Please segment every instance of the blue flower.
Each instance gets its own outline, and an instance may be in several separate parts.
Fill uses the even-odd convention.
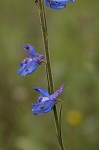
[[[33,114],[38,115],[44,114],[45,113],[50,112],[55,104],[58,97],[64,89],[64,84],[63,84],[60,89],[55,92],[54,93],[50,95],[45,89],[41,88],[34,88],[34,90],[40,93],[40,95],[38,99],[38,102],[34,104],[32,104],[33,109],[32,110]]]
[[[34,72],[40,64],[41,60],[44,59],[44,55],[41,55],[37,53],[34,47],[33,47],[29,44],[24,44],[24,49],[30,56],[30,57],[23,60],[24,61],[20,63],[21,68],[20,68],[17,70],[20,75],[25,76]]]
[[[71,1],[74,2],[74,0],[44,0],[44,2],[45,2],[47,7],[49,7],[53,9],[59,10],[64,8],[65,6],[66,8],[66,4]]]

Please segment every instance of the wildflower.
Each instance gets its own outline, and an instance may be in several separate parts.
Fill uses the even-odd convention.
[[[25,76],[34,72],[40,64],[41,60],[44,59],[44,55],[41,55],[37,53],[34,47],[33,47],[29,44],[24,44],[24,49],[30,56],[30,57],[23,60],[24,61],[20,63],[21,68],[18,69],[18,73],[23,76]]]
[[[34,90],[40,93],[40,95],[38,99],[38,102],[36,104],[32,104],[33,108],[32,110],[33,114],[38,115],[44,114],[45,113],[50,112],[55,104],[58,97],[64,89],[64,84],[63,84],[60,89],[55,92],[54,93],[50,95],[45,89],[41,88],[34,88]]]
[[[64,8],[65,6],[66,8],[66,4],[71,1],[74,2],[74,0],[44,0],[44,2],[45,2],[47,7],[49,7],[53,9],[59,10]]]

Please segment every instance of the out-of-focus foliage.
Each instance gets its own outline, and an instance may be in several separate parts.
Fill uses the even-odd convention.
[[[63,106],[62,121],[64,142],[67,150],[99,150],[99,77],[99,14],[99,0],[92,0],[88,1],[84,0],[75,0],[75,3],[69,3],[65,9],[58,11],[53,10],[49,8],[46,8],[48,26],[51,61],[54,81],[55,85],[55,89],[58,89],[63,82],[65,83],[65,89],[61,96],[62,100],[64,101]],[[31,104],[37,102],[37,94],[31,88],[37,86],[47,88],[46,76],[43,65],[37,70],[34,74],[23,77],[17,74],[17,69],[20,63],[27,54],[23,51],[23,43],[29,43],[35,47],[39,53],[43,53],[42,36],[39,23],[38,10],[33,1],[23,0],[1,0],[0,3],[0,150],[53,150],[58,149],[57,140],[55,133],[55,129],[52,112],[41,116],[34,116],[31,111]]]

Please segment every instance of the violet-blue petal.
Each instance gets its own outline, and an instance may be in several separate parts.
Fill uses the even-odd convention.
[[[35,56],[36,52],[35,48],[29,44],[24,44],[24,49],[30,56],[32,58]]]
[[[41,102],[31,105],[33,106],[32,113],[36,115],[39,115],[50,112],[55,104],[55,102],[50,100],[46,100],[46,101]]]
[[[20,64],[21,68],[22,67],[32,61],[32,59],[31,58],[27,58],[23,60]]]
[[[39,92],[42,97],[49,97],[49,95],[48,91],[42,88],[39,88],[37,87],[33,89],[38,92]]]
[[[51,95],[50,94],[50,99],[55,101],[62,92],[64,89],[64,84],[63,84],[60,89],[55,92]]]
[[[64,9],[62,8],[66,7],[66,4],[69,2],[74,2],[74,0],[44,0],[45,3],[47,7],[49,7],[57,10]]]
[[[74,0],[47,0],[45,1],[54,2],[58,2],[65,3],[65,4],[69,2],[74,2]]]
[[[59,2],[55,1],[45,0],[44,1],[46,4],[46,6],[51,8],[56,9],[58,10],[63,8],[66,7],[66,3]]]
[[[66,7],[66,4],[65,3],[57,2],[51,2],[50,4],[50,8],[58,10],[62,9]]]
[[[30,74],[32,73],[36,70],[39,65],[39,64],[34,61],[32,61],[28,63],[23,65],[19,70],[18,68],[18,73],[23,76],[27,76],[25,75]]]
[[[44,55],[39,55],[41,54],[36,53],[37,55],[36,56],[38,57],[34,57],[33,60],[38,63],[40,63],[43,58],[44,60]]]

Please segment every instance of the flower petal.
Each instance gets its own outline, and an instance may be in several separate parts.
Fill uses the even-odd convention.
[[[33,88],[34,90],[40,93],[42,97],[49,97],[49,95],[48,91],[42,88],[40,88],[36,87],[38,88]]]
[[[31,58],[27,58],[23,60],[20,64],[21,68],[22,67],[32,61],[32,59]]]
[[[32,112],[34,113],[32,114],[39,115],[49,112],[50,112],[55,104],[55,102],[50,100],[45,100],[47,101],[40,102],[32,105],[33,107]]]
[[[51,95],[50,94],[50,99],[55,101],[62,92],[64,89],[64,83],[61,87],[61,88]]]
[[[44,1],[46,4],[46,6],[51,8],[56,9],[58,10],[63,8],[66,7],[66,3],[59,2],[55,1],[49,1],[51,0],[47,1],[49,0],[44,0]]]
[[[23,65],[19,70],[18,68],[18,73],[23,76],[27,76],[25,75],[30,74],[36,70],[39,65],[37,62],[33,61],[32,61],[28,63]]]
[[[24,44],[24,49],[30,56],[32,58],[35,56],[36,52],[35,48],[33,47],[29,44]]]
[[[71,1],[74,2],[74,0],[44,0],[44,1],[46,4],[46,6],[57,10],[64,9],[62,8],[66,7],[66,4]]]
[[[74,2],[74,0],[49,0],[51,2],[56,2],[65,3],[65,4],[69,2]],[[47,0],[46,0],[46,1],[47,1]]]
[[[66,4],[65,4],[58,2],[54,2],[50,4],[50,7],[54,9],[58,10],[62,9],[66,7]]]
[[[37,56],[38,57],[34,57],[33,60],[38,63],[40,63],[41,60],[44,59],[44,55],[41,55],[37,53],[36,52]]]

